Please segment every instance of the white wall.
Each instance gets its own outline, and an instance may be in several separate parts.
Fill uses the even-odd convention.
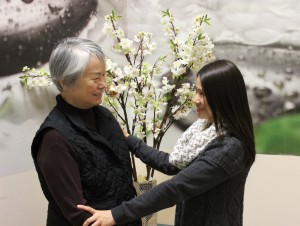
[[[244,220],[244,226],[299,226],[300,218],[299,212],[300,208],[300,157],[288,156],[257,155],[257,160],[253,166],[246,185]],[[5,177],[0,177],[0,225],[13,226],[17,226],[21,225],[28,226],[40,226],[45,225],[47,204],[40,188],[37,176],[35,171],[31,170],[26,172]],[[174,213],[175,207],[158,212],[158,222],[160,223],[173,225]],[[155,176],[159,183],[169,177],[156,172]],[[144,165],[138,164],[139,169]]]
[[[258,155],[256,160],[250,173],[248,179],[246,186],[244,220],[246,226],[300,226],[300,216],[299,212],[300,208],[300,157],[292,156],[282,156],[262,155]]]

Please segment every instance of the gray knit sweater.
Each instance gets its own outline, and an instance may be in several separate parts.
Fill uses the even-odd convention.
[[[247,160],[247,154],[239,140],[228,135],[221,140],[215,138],[196,159],[189,165],[181,171],[169,163],[169,154],[152,148],[130,135],[127,140],[129,147],[133,153],[145,163],[166,174],[176,176],[158,185],[149,191],[113,209],[112,212],[114,219],[118,224],[122,224],[163,209],[176,205],[175,226],[243,226],[243,211],[244,189],[249,168],[246,164]]]

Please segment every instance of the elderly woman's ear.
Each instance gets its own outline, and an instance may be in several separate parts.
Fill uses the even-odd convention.
[[[62,89],[64,86],[64,80],[59,80],[59,83]]]

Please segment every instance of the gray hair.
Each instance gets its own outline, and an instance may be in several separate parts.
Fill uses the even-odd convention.
[[[103,63],[105,67],[105,56],[100,47],[95,43],[89,40],[75,37],[69,37],[71,38],[66,38],[59,42],[52,52],[50,58],[49,62],[49,66],[51,77],[58,90],[61,91],[63,90],[61,85],[59,81],[63,80],[65,85],[74,85],[87,66],[90,56],[95,56],[100,59]]]

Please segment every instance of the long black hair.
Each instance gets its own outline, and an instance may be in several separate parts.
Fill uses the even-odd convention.
[[[218,60],[204,66],[197,74],[201,81],[202,89],[206,98],[207,102],[211,109],[216,129],[218,132],[225,126],[226,131],[241,141],[249,155],[249,166],[255,161],[255,146],[253,126],[252,118],[249,106],[246,87],[242,74],[235,64],[227,60]]]

